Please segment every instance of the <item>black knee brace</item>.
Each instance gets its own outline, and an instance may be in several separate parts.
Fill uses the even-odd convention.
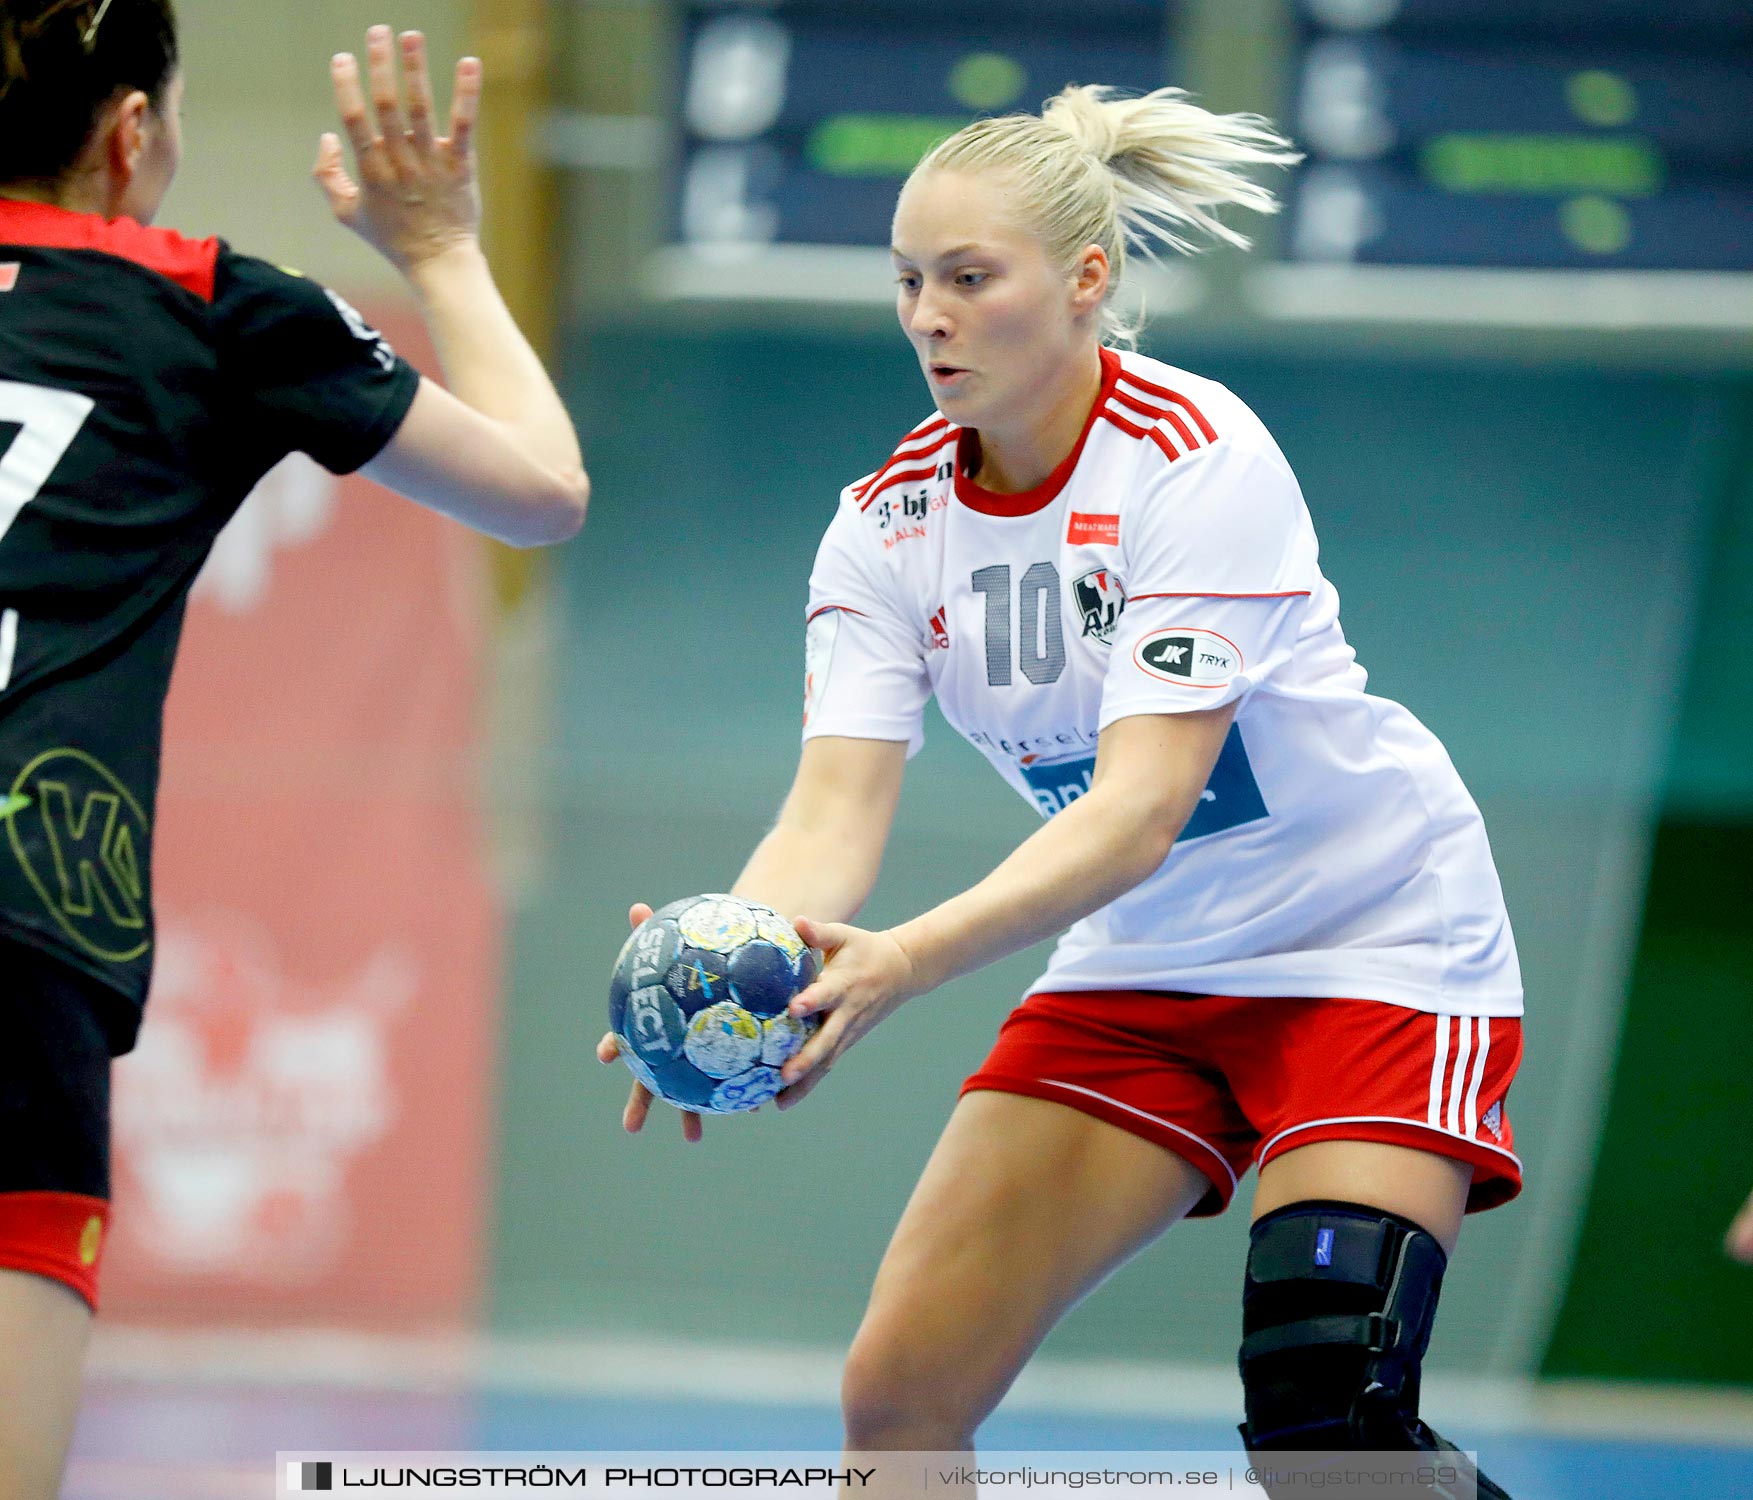
[[[1433,1237],[1411,1221],[1359,1204],[1308,1200],[1270,1213],[1253,1225],[1244,1286],[1244,1334],[1239,1358],[1248,1417],[1239,1430],[1249,1452],[1283,1450],[1456,1451],[1418,1418],[1421,1362],[1429,1342],[1447,1256]],[[1504,1492],[1468,1467],[1468,1480],[1481,1497],[1504,1497]]]

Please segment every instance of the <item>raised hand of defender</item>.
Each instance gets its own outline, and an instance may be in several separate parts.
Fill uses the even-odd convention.
[[[622,1118],[623,1128],[630,1133],[638,1133],[645,1124],[654,1096],[635,1079]],[[681,1123],[684,1140],[690,1144],[699,1142],[703,1137],[703,1124],[699,1114],[682,1110]],[[606,1033],[596,1046],[596,1054],[600,1062],[607,1064],[615,1062],[620,1056],[617,1038],[612,1031]],[[636,929],[652,914],[653,908],[646,903],[635,903],[629,910],[630,927]]]
[[[337,111],[353,150],[356,177],[346,171],[339,137],[333,132],[322,135],[313,174],[340,223],[359,234],[404,273],[433,256],[477,240],[481,209],[472,146],[481,88],[481,63],[469,56],[457,63],[448,136],[435,135],[435,112],[423,36],[407,31],[397,39],[388,26],[375,26],[366,34],[370,100],[369,111],[356,57],[343,53],[332,58],[331,69]]]

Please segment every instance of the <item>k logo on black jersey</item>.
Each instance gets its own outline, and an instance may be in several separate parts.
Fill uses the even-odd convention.
[[[143,954],[150,945],[145,894],[145,868],[150,832],[143,807],[127,787],[93,756],[75,749],[56,749],[37,756],[17,777],[6,800],[12,812],[5,820],[8,841],[29,882],[58,926],[78,948],[95,958],[124,963]]]

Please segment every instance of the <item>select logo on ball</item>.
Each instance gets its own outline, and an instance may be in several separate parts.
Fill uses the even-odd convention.
[[[632,991],[628,1003],[629,1037],[639,1048],[668,1056],[675,1053],[678,1040],[671,1035],[666,1005],[667,991],[661,986],[651,986]]]
[[[1150,675],[1185,686],[1216,689],[1226,685],[1244,668],[1242,654],[1235,644],[1214,631],[1192,627],[1176,627],[1152,632],[1141,638],[1134,650],[1134,662]]]

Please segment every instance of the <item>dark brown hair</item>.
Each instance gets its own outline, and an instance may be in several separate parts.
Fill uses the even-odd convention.
[[[76,161],[104,106],[120,91],[141,90],[157,108],[178,61],[173,0],[81,0],[0,0],[0,182],[51,182],[61,178]]]

